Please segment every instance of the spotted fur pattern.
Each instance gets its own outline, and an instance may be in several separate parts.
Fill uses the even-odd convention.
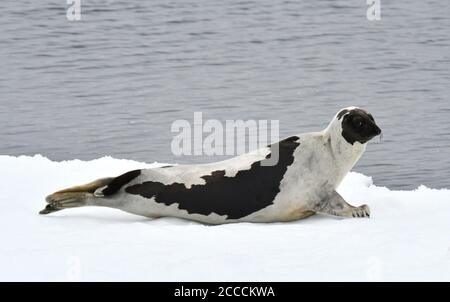
[[[307,217],[316,213],[347,217],[366,217],[371,214],[367,206],[357,207],[350,206],[335,191],[338,186],[363,153],[369,140],[381,132],[371,115],[362,109],[351,107],[339,111],[326,129],[320,132],[308,133],[293,136],[261,149],[220,162],[200,165],[178,165],[132,171],[112,179],[108,179],[108,183],[98,187],[88,198],[84,192],[82,205],[93,205],[117,208],[127,212],[149,217],[171,216],[213,224],[247,221],[256,222],[290,221]],[[278,160],[274,166],[263,164],[273,156],[277,151]],[[59,204],[54,197],[50,208],[61,209],[65,207]]]

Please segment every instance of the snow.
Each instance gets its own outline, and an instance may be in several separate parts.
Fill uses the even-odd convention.
[[[0,281],[450,281],[450,190],[436,190],[422,186],[412,191],[396,191],[374,185],[371,178],[355,172],[349,173],[338,191],[353,205],[369,204],[373,216],[369,219],[340,219],[318,216],[291,223],[255,224],[246,223],[212,226],[170,218],[152,220],[112,209],[88,207],[63,211],[45,216],[37,215],[45,205],[44,197],[55,190],[107,176],[114,176],[132,169],[156,166],[160,164],[149,164],[106,157],[91,161],[74,161],[54,162],[39,155],[31,157],[0,156],[0,165],[2,173],[0,208]]]

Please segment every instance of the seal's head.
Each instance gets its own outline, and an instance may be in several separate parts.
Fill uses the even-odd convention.
[[[325,138],[330,145],[333,153],[336,158],[340,158],[340,163],[350,170],[364,152],[368,141],[376,136],[381,134],[381,130],[377,125],[372,115],[366,111],[362,109],[354,107],[349,107],[341,110],[337,113],[328,126],[323,132],[323,138]]]
[[[353,107],[343,109],[336,115],[336,119],[340,122],[341,130],[341,135],[349,144],[353,145],[357,142],[364,144],[366,143],[376,136],[381,135],[381,129],[377,125],[372,115],[368,112],[362,109]]]
[[[338,112],[324,131],[324,135],[330,142],[334,151],[334,152],[357,159],[364,151],[367,143],[369,141],[376,136],[381,134],[381,130],[377,125],[372,115],[365,110],[355,107],[350,107],[342,109]]]

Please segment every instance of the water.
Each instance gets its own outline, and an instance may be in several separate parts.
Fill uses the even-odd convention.
[[[374,177],[375,183],[397,189],[410,189],[422,184],[432,187],[450,187],[450,2],[441,0],[407,1],[381,1],[381,20],[373,23],[366,19],[366,0],[326,1],[193,1],[104,1],[82,1],[82,21],[70,23],[66,18],[66,1],[1,0],[0,5],[0,154],[20,155],[40,153],[54,160],[77,158],[87,160],[107,155],[144,161],[189,163],[219,160],[224,157],[175,157],[170,150],[172,122],[177,119],[193,120],[193,111],[202,111],[205,119],[280,119],[281,136],[323,129],[338,109],[351,105],[361,106],[371,111],[384,131],[383,142],[372,142],[355,170]]]

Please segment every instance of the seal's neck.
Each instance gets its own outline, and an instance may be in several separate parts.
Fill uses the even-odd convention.
[[[366,144],[362,144],[358,142],[351,144],[345,140],[345,139],[342,135],[342,129],[340,125],[337,120],[333,120],[330,124],[326,129],[322,131],[323,137],[330,150],[334,159],[334,163],[338,167],[342,174],[339,178],[343,178],[354,166],[360,158],[364,152],[366,148]]]

